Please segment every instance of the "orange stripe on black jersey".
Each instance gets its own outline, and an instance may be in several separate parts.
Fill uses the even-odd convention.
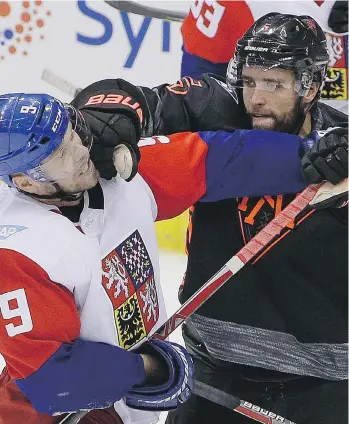
[[[187,94],[190,87],[191,86],[195,86],[200,88],[202,87],[202,83],[198,80],[194,80],[193,78],[189,77],[185,77],[173,84],[167,86],[166,88],[171,92],[178,95],[183,95]]]
[[[245,244],[250,240],[266,225],[275,217],[279,214],[282,209],[296,197],[295,195],[279,195],[274,197],[270,196],[265,196],[261,198],[251,198],[245,197],[242,199],[237,199],[238,203],[238,211],[241,231],[244,243]],[[262,253],[253,260],[253,264],[262,258],[267,252],[287,235],[289,234],[294,227],[298,225],[310,216],[315,210],[307,210],[294,221],[290,222],[280,234],[264,249]]]

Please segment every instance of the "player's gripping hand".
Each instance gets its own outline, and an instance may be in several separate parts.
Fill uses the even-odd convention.
[[[153,339],[141,346],[140,353],[142,354],[147,375],[147,379],[144,385],[136,387],[130,392],[125,399],[126,405],[134,409],[164,411],[178,408],[178,403],[184,403],[189,397],[193,388],[193,363],[190,356],[184,347],[174,343]],[[151,365],[153,357],[155,360],[155,365]]]
[[[312,131],[304,142],[310,149],[306,152],[301,161],[303,174],[306,180],[310,184],[315,184],[326,180],[334,185],[347,178],[348,178],[348,129],[336,127],[323,131]]]
[[[348,178],[348,136],[347,129],[337,127],[331,128],[325,131],[313,131],[308,138],[303,140],[305,146],[308,150],[301,160],[303,176],[309,184],[321,183],[323,181],[327,181],[311,204],[314,208],[339,207],[347,205],[348,195],[348,187],[346,179]]]
[[[105,179],[110,179],[116,176],[117,172],[125,181],[129,181],[136,175],[138,168],[138,163],[140,159],[140,152],[137,144],[140,137],[141,128],[142,112],[136,100],[120,89],[115,80],[104,80],[92,84],[81,91],[71,103],[81,111],[94,137],[94,141],[90,151],[91,158],[99,172],[101,177]],[[116,153],[115,147],[119,147]]]

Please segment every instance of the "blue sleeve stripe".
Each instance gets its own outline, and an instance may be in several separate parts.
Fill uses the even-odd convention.
[[[18,386],[28,398],[38,412],[50,414],[61,412],[75,411],[81,409],[95,409],[108,407],[126,395],[129,390],[136,384],[141,384],[145,379],[145,374],[143,361],[140,355],[120,348],[102,343],[90,342],[79,339],[73,344],[64,344],[35,372],[26,378],[15,380]]]
[[[199,132],[201,139],[206,142],[209,148],[206,160],[206,193],[200,201],[212,202],[228,198],[296,193],[304,189],[306,185],[301,174],[300,158],[301,152],[301,138],[297,136],[279,132],[256,130],[236,130],[233,134],[224,131],[208,132]]]
[[[193,78],[200,79],[203,73],[209,73],[217,75],[224,77],[226,76],[227,63],[214,63],[199,57],[200,56],[193,55],[187,52],[183,46],[183,53],[181,67],[181,77],[190,76]]]

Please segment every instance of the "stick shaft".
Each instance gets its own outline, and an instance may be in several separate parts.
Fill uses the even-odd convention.
[[[295,219],[297,215],[305,209],[316,194],[321,185],[313,185],[308,187],[301,193],[254,237],[238,252],[212,277],[196,292],[173,314],[153,336],[164,341],[177,328],[226,282],[254,257],[259,253],[291,222]]]
[[[186,18],[187,13],[169,10],[147,6],[130,1],[111,1],[105,0],[106,3],[112,7],[122,12],[126,12],[144,16],[154,18],[179,22],[181,22]]]

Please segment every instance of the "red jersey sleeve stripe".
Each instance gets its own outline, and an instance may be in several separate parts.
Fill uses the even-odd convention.
[[[2,269],[0,292],[0,353],[4,356],[11,378],[25,378],[36,370],[56,351],[61,347],[62,343],[70,343],[79,337],[80,327],[80,321],[72,293],[63,286],[51,281],[46,271],[33,261],[20,253],[7,249],[0,249],[0,262]],[[20,298],[16,298],[17,293],[21,294]]]
[[[218,1],[213,5],[209,5],[205,2],[201,2],[201,8],[197,1],[195,6],[193,6],[196,11],[196,17],[191,10],[183,22],[182,28],[182,32],[185,50],[191,54],[195,55],[214,63],[227,63],[233,56],[237,42],[252,24],[254,19],[248,4],[244,1]]]
[[[168,137],[152,137],[153,142],[149,145],[142,145],[141,152],[142,158],[140,162],[139,171],[141,175],[149,185],[157,202],[158,210],[157,220],[169,219],[178,215],[187,209],[204,195],[206,191],[206,158],[208,150],[208,146],[200,137],[197,133],[191,133],[186,132],[172,135]],[[166,142],[160,142],[161,139],[166,140]]]

